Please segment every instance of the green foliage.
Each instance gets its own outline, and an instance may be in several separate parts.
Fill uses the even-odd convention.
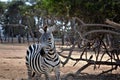
[[[36,16],[44,16],[48,15],[57,16],[61,16],[68,17],[77,16],[85,20],[85,21],[96,22],[100,23],[104,21],[105,18],[112,18],[116,16],[116,15],[120,15],[120,0],[21,0],[25,2],[26,1],[28,1],[33,5],[30,5],[32,6],[26,5],[17,0],[15,0],[11,3],[8,4],[11,5],[7,7],[9,7],[7,15],[12,13],[13,12],[15,16],[19,16],[15,14],[20,13],[19,14],[25,16],[23,15]],[[13,10],[12,8],[13,4],[17,4],[17,6],[13,7]],[[0,2],[0,6],[2,9],[3,4],[1,3]],[[36,2],[36,4],[32,4],[33,3]],[[16,8],[17,12],[17,13],[15,11]],[[10,8],[11,6],[11,10]]]
[[[3,14],[4,12],[4,8],[5,10],[6,4],[4,2],[0,2],[0,14]]]
[[[3,24],[4,20],[4,15],[3,17],[4,13],[4,12],[6,8],[7,4],[3,2],[0,2],[0,24]]]
[[[20,17],[21,17],[20,14],[20,10],[19,6],[24,4],[23,3],[22,1],[15,1],[17,2],[12,2],[12,3],[8,5],[7,11],[5,13],[6,21],[8,21],[4,23],[16,24],[19,23]]]
[[[62,17],[67,18],[76,16],[80,18],[86,22],[93,23],[103,23],[106,18],[113,19],[115,17],[117,18],[115,18],[119,23],[120,11],[120,0],[14,0],[13,1],[6,4],[7,3],[4,3],[0,2],[0,15],[4,14],[5,20],[4,18],[4,23],[6,24],[10,23],[11,24],[15,24],[19,23],[19,20],[22,20],[22,24],[31,27],[32,30],[35,30],[36,28],[34,17],[35,17],[39,19],[40,17],[44,17],[44,18],[49,15],[54,17],[56,16],[58,17]],[[23,4],[27,1],[32,5],[29,5]]]
[[[43,10],[44,8],[47,12],[47,14],[51,14],[61,16],[70,16],[68,17],[76,16],[80,17],[80,16],[85,19],[91,20],[92,17],[93,21],[91,22],[101,22],[99,23],[104,22],[102,21],[106,18],[112,18],[116,15],[119,15],[120,13],[120,1],[118,0],[42,0],[42,5],[41,3]]]

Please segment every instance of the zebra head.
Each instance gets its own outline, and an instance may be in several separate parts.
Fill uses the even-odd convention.
[[[55,29],[55,27],[50,27],[49,29],[46,25],[44,28],[39,30],[42,34],[40,40],[40,42],[43,48],[48,49],[53,49],[55,47],[53,34],[52,33]]]

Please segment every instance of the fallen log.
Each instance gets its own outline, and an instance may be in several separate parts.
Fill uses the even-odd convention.
[[[113,26],[118,29],[120,29],[120,24],[112,21],[108,19],[106,19],[105,23],[109,24],[109,25]]]

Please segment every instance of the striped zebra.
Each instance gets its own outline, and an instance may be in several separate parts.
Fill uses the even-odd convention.
[[[60,65],[60,59],[56,51],[54,40],[52,32],[55,28],[47,28],[47,26],[45,26],[42,31],[41,29],[40,31],[42,34],[40,39],[40,43],[38,45],[37,43],[29,46],[28,50],[27,51],[26,59],[26,63],[28,74],[28,80],[32,80],[32,78],[37,78],[34,80],[38,80],[40,78],[41,74],[45,74],[46,80],[50,80],[50,75],[49,77],[50,72],[54,71],[55,72],[56,80],[60,80],[60,69],[59,71]]]

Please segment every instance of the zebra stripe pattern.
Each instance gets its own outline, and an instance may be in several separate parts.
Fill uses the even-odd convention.
[[[28,72],[28,79],[31,80],[33,77],[35,75],[37,79],[41,77],[40,76],[41,74],[45,74],[46,80],[50,80],[49,76],[50,72],[54,71],[56,76],[56,80],[60,80],[60,69],[59,71],[60,64],[60,60],[58,54],[57,54],[54,42],[54,38],[53,37],[52,32],[47,30],[47,27],[46,27],[42,30],[44,30],[44,33],[42,33],[40,41],[42,43],[30,45],[27,51],[26,60],[26,64]]]

